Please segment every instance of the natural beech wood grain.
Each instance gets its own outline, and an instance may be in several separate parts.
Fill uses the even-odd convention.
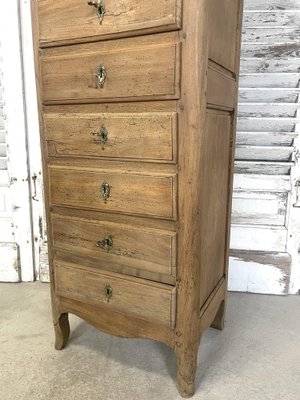
[[[200,199],[202,206],[205,211],[202,217],[202,223],[200,227],[200,231],[201,239],[200,243],[201,247],[200,262],[203,267],[201,271],[200,292],[200,307],[202,306],[218,282],[224,274],[225,263],[226,239],[227,219],[226,210],[228,199],[228,189],[229,170],[223,166],[228,164],[232,143],[232,116],[228,113],[211,110],[207,112],[205,130],[203,133],[203,149],[202,160],[202,182]]]
[[[203,333],[208,327],[223,328],[227,297],[228,257],[236,118],[237,83],[243,0],[183,0],[181,31],[147,35],[83,44],[84,42],[142,33],[141,29],[122,32],[118,23],[109,34],[102,36],[85,36],[84,30],[75,38],[51,38],[41,53],[40,61],[44,67],[43,93],[44,107],[40,106],[42,129],[43,154],[46,188],[46,206],[48,222],[53,319],[55,326],[60,317],[70,312],[79,316],[103,331],[122,337],[144,337],[162,341],[171,347],[177,356],[178,368],[177,375],[179,392],[184,398],[194,394],[198,347]],[[154,123],[153,137],[160,137],[165,129],[171,136],[159,149],[152,141],[148,146],[140,144],[130,147],[119,137],[125,147],[118,155],[101,156],[91,153],[84,139],[82,120],[94,125],[96,116],[107,114],[126,131],[127,127],[118,120],[120,113],[133,118],[143,113],[159,115],[177,115],[176,129],[165,128],[167,122]],[[142,250],[129,259],[127,254],[114,263],[107,262],[98,267],[95,250],[91,247],[99,228],[103,231],[116,226],[115,234],[122,234],[124,243]],[[109,86],[100,95],[95,86],[95,73],[90,60],[97,60],[103,55],[117,70],[128,63],[121,71],[131,77],[121,82],[116,75],[110,75]],[[117,286],[117,303],[107,305],[103,299],[103,285],[109,277]],[[111,180],[111,196],[105,205],[102,201],[98,188],[104,178]],[[58,128],[51,127],[59,155],[49,143],[49,120],[62,119]],[[73,141],[68,137],[69,115],[74,116],[79,126],[71,126],[73,132],[77,132]],[[151,28],[169,30],[171,25],[159,26],[148,25],[142,32],[147,33]],[[58,29],[64,30],[62,20],[52,13],[53,20],[57,17]],[[142,124],[143,135],[151,137],[147,126]],[[128,137],[136,137],[139,122]],[[44,31],[49,34],[51,28],[48,21]],[[165,144],[171,141],[173,150],[171,159],[170,147]],[[158,242],[156,248],[151,250],[153,240]],[[65,43],[72,45],[56,47],[50,46]],[[176,236],[176,244],[168,245]],[[166,256],[168,247],[173,256]],[[138,6],[142,10],[144,2],[139,2]],[[125,226],[130,226],[127,237]],[[176,145],[174,132],[178,132]],[[132,310],[137,303],[138,312]],[[48,11],[44,8],[44,20]],[[168,3],[160,2],[161,8]],[[54,235],[52,229],[51,216],[53,220]],[[81,139],[84,146],[78,147]],[[139,258],[141,265],[135,264]],[[38,49],[38,37],[35,42]]]
[[[149,281],[136,279],[112,273],[96,273],[86,270],[78,268],[74,265],[55,262],[55,272],[56,294],[61,296],[79,301],[96,306],[104,306],[110,309],[125,313],[131,314],[140,318],[154,321],[168,326],[173,327],[175,322],[175,296],[176,290],[173,286],[153,283]],[[106,286],[109,285],[112,291],[109,299],[106,295]]]
[[[39,24],[41,45],[47,45],[78,41],[76,42],[104,39],[121,36],[160,31],[173,30],[180,28],[181,20],[181,6],[182,0],[153,0],[150,2],[146,0],[104,0],[105,14],[101,25],[95,8],[88,5],[86,0],[38,0]]]
[[[210,64],[208,71],[207,96],[208,107],[212,107],[217,108],[224,107],[231,111],[234,109],[235,105],[236,80],[231,76],[229,76],[222,71],[216,69],[213,64]]]
[[[160,341],[172,348],[173,338],[173,331],[170,327],[151,320],[141,319],[126,313],[121,313],[106,307],[96,306],[63,297],[60,297],[60,309],[62,313],[66,312],[70,312],[80,317],[88,322],[92,325],[104,332],[110,334],[124,338],[136,338],[155,339]]]
[[[41,58],[43,94],[43,100],[45,104],[56,102],[108,101],[126,99],[136,100],[145,98],[156,99],[164,98],[175,99],[179,97],[179,74],[180,46],[176,41],[176,36],[170,34],[161,39],[156,39],[155,44],[151,39],[146,43],[138,38],[126,39],[122,41],[94,43],[83,45],[61,47],[54,49],[44,49]],[[103,87],[99,87],[97,72],[100,64],[105,66],[107,75]]]
[[[55,337],[55,348],[56,350],[60,350],[64,348],[67,343],[70,333],[70,327],[67,313],[64,313],[59,316],[58,320],[54,323]]]
[[[239,29],[239,19],[236,17],[239,16],[240,0],[209,0],[210,25],[209,28],[209,58],[236,74],[236,65],[237,61],[236,57],[240,54],[236,52],[238,45],[239,39],[236,34]]]
[[[139,215],[145,215],[168,219],[176,219],[177,212],[176,207],[176,198],[174,194],[176,191],[176,176],[153,176],[145,174],[141,175],[130,173],[125,174],[120,171],[111,171],[107,170],[101,171],[96,170],[80,169],[74,165],[74,168],[62,168],[53,166],[49,168],[51,199],[51,203],[55,205],[64,205],[70,207],[99,210],[107,212],[115,212]],[[110,189],[110,194],[107,201],[104,200],[101,191],[102,184],[108,184]]]
[[[176,233],[158,230],[145,227],[141,228],[126,224],[114,223],[105,220],[99,221],[95,221],[53,215],[52,220],[53,237],[55,250],[59,249],[70,253],[70,257],[76,255],[81,257],[81,265],[86,265],[87,260],[91,260],[94,265],[99,267],[108,268],[109,264],[113,264],[130,267],[139,270],[144,270],[158,274],[169,275],[175,275],[176,267]],[[97,246],[98,241],[103,240],[108,234],[112,236],[113,244],[109,250]]]
[[[48,155],[57,157],[66,156],[97,157],[106,157],[132,159],[139,159],[163,161],[176,161],[177,118],[176,113],[84,113],[80,114],[72,113],[49,113],[45,114],[45,133],[48,146]],[[106,140],[103,144],[100,132],[104,127],[107,135]]]

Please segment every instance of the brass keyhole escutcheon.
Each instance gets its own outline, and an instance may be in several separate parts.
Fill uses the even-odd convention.
[[[89,2],[88,0],[88,5],[94,6],[96,9],[97,14],[99,19],[100,24],[102,24],[105,14],[105,7],[103,1],[104,0],[90,0]]]
[[[113,290],[110,284],[106,284],[105,289],[105,297],[108,302],[111,298],[113,293]]]
[[[109,251],[113,246],[113,240],[112,235],[108,234],[107,234],[103,240],[101,240],[97,241],[96,246],[101,248],[107,251]]]
[[[106,80],[107,75],[106,68],[102,63],[98,68],[97,70],[97,74],[96,74],[98,79],[98,83],[100,88],[103,88]]]
[[[107,143],[108,137],[108,132],[105,126],[103,125],[101,125],[99,132],[93,132],[92,131],[91,136],[97,137],[97,141],[94,142],[98,143],[103,144],[103,145]]]
[[[102,197],[105,203],[107,203],[107,201],[110,196],[110,185],[106,182],[105,182],[101,185],[101,189],[100,189]]]

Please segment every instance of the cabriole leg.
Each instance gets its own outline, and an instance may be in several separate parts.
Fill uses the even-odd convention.
[[[70,333],[70,329],[68,315],[67,313],[58,316],[58,317],[55,321],[54,319],[55,340],[55,349],[57,350],[61,350],[66,344],[68,340]]]

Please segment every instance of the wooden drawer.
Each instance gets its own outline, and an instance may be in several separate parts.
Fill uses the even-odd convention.
[[[116,35],[120,36],[179,29],[181,25],[181,0],[102,0],[105,10],[103,20],[101,24],[98,16],[96,7],[89,6],[87,0],[38,0],[39,28],[41,45],[51,45],[57,42],[77,41],[89,41],[103,39]]]
[[[175,297],[176,289],[170,285],[159,284],[145,280],[134,278],[126,277],[116,274],[110,274],[96,273],[77,268],[72,264],[66,264],[57,262],[54,264],[55,280],[55,290],[57,295],[97,306],[101,306],[108,307],[113,310],[133,315],[140,318],[158,322],[165,325],[173,327],[175,323]]]
[[[171,162],[176,160],[177,118],[177,114],[173,112],[145,112],[143,113],[47,113],[44,115],[45,135],[48,146],[48,155],[58,157],[62,156],[101,157],[113,157],[120,158],[152,160]]]
[[[166,34],[156,38],[150,37],[144,37],[70,46],[48,49],[44,49],[41,60],[42,74],[43,99],[44,103],[94,102],[114,100],[160,99],[179,99],[179,73],[180,45],[174,42],[176,37],[172,34]],[[99,81],[99,76],[103,76],[102,85]]]
[[[93,221],[80,218],[67,217],[59,215],[52,215],[52,224],[54,249],[67,252],[70,261],[76,257],[80,257],[80,264],[87,266],[91,265],[101,269],[111,270],[111,266],[115,267],[114,271],[122,272],[137,276],[150,277],[155,280],[160,281],[164,281],[163,276],[169,277],[168,282],[170,281],[170,276],[175,276],[176,264],[176,233],[146,227],[140,228],[130,225],[123,224],[105,221]]]
[[[98,210],[109,212],[118,212],[136,215],[141,215],[157,217],[167,219],[176,219],[176,192],[177,188],[176,175],[155,175],[137,174],[118,171],[97,170],[61,167],[59,166],[49,166],[51,204],[56,205]],[[103,197],[103,192],[110,195],[106,201]]]

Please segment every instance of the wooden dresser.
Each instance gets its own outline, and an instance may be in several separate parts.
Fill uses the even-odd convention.
[[[193,396],[198,347],[203,331],[210,326],[223,330],[228,266],[228,252],[235,134],[242,0],[32,0],[45,190],[49,243],[49,253],[53,315],[57,349],[63,348],[69,337],[68,313],[73,313],[105,332],[122,337],[149,338],[164,342],[175,351],[178,361],[178,386],[181,396]]]

